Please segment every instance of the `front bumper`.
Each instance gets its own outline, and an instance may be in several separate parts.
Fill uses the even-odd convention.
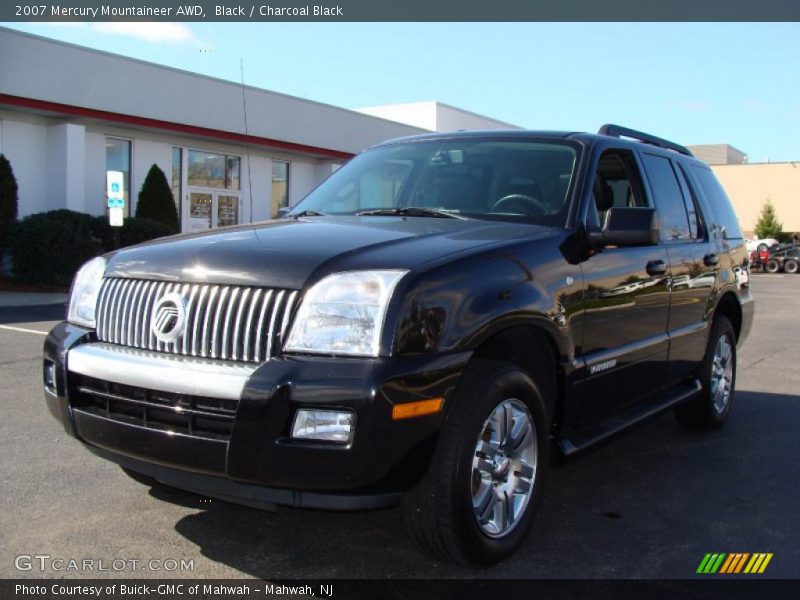
[[[363,359],[315,357],[276,357],[258,366],[209,361],[136,350],[95,342],[92,332],[64,322],[55,327],[44,342],[45,396],[49,409],[69,433],[88,445],[92,451],[125,467],[180,488],[251,505],[283,504],[338,509],[370,508],[392,504],[426,472],[445,412],[394,422],[390,415],[395,404],[444,396],[446,410],[453,388],[471,355],[464,353],[432,357]],[[355,431],[349,446],[290,439],[291,422],[298,408],[350,409],[355,415]]]

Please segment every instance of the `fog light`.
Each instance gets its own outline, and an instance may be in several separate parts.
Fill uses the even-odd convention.
[[[55,365],[52,361],[46,360],[44,362],[44,385],[50,393],[56,394],[57,390],[56,378],[55,371]]]
[[[291,437],[295,439],[317,440],[347,444],[352,440],[352,429],[354,421],[354,416],[352,412],[345,411],[315,410],[302,409],[297,411],[292,428]]]

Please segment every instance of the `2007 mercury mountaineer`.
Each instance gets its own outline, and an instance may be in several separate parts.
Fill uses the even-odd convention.
[[[597,134],[538,132],[461,132],[404,138],[372,147],[345,165],[279,220],[162,239],[95,258],[80,269],[73,284],[67,319],[51,331],[43,348],[46,403],[67,432],[138,480],[168,485],[247,505],[366,509],[401,503],[409,529],[424,547],[443,560],[488,565],[514,552],[529,531],[542,491],[550,453],[571,454],[670,406],[684,426],[719,427],[729,415],[734,395],[736,350],[750,331],[753,312],[747,254],[735,213],[711,170],[681,145],[611,124]]]

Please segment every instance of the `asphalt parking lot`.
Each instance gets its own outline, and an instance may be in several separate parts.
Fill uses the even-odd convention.
[[[129,479],[117,467],[91,455],[61,429],[45,408],[42,396],[40,355],[44,334],[65,310],[57,306],[0,309],[0,485],[0,577],[124,577],[403,578],[407,577],[568,578],[691,578],[706,552],[770,552],[775,554],[763,577],[800,578],[800,442],[800,369],[798,365],[800,276],[754,275],[752,285],[757,301],[756,321],[748,342],[740,349],[736,404],[725,428],[713,433],[684,432],[670,413],[663,415],[576,460],[550,469],[547,492],[531,537],[511,560],[479,572],[437,563],[421,553],[405,535],[399,510],[346,513],[284,509],[270,513],[207,500],[187,493],[150,489]],[[19,555],[46,555],[67,560],[128,561],[122,572],[40,571],[35,561],[30,570],[17,570]],[[166,571],[167,560],[193,560],[192,571]],[[129,560],[153,561],[152,569],[131,570]]]

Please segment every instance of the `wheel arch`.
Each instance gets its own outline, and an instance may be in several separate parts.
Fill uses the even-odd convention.
[[[718,315],[723,315],[731,322],[738,342],[742,328],[742,320],[743,318],[741,305],[735,293],[731,291],[726,291],[720,298],[715,307],[713,318],[716,319]]]
[[[556,341],[547,330],[534,324],[517,324],[495,331],[484,339],[475,347],[471,360],[499,360],[509,362],[522,368],[534,379],[538,386],[543,387],[541,391],[547,403],[548,420],[552,423],[561,419],[563,411],[563,384],[564,374],[560,364],[562,355]]]

